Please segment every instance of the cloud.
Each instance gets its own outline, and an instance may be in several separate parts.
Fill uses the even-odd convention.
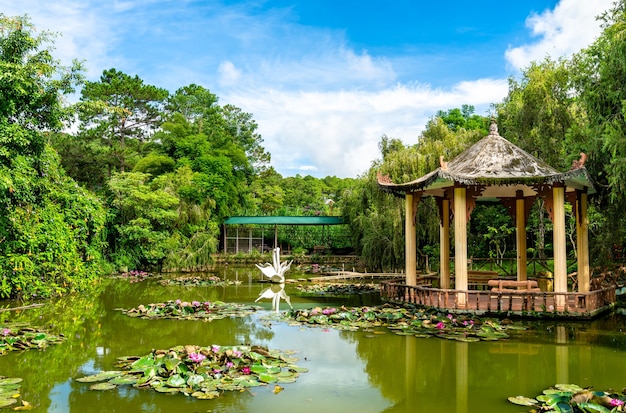
[[[437,111],[458,107],[465,103],[475,105],[478,114],[484,114],[491,103],[499,101],[506,95],[508,86],[506,80],[490,79],[481,79],[476,81],[464,81],[447,90],[434,89],[427,85],[415,84],[411,85],[401,84],[375,91],[350,90],[338,91],[295,91],[259,88],[253,92],[227,94],[221,98],[253,114],[264,140],[264,146],[272,155],[272,164],[279,173],[286,175],[297,173],[322,177],[326,176],[353,177],[364,173],[379,156],[378,143],[383,135],[400,139],[408,145],[415,144],[425,124]]]
[[[510,46],[506,51],[505,56],[508,63],[515,71],[525,68],[533,61],[540,61],[549,55],[553,58],[563,56],[568,56],[590,45],[600,34],[602,30],[596,17],[611,7],[614,0],[598,0],[590,1],[568,0],[561,0],[553,10],[547,10],[542,13],[532,13],[525,22],[537,40],[533,43],[515,47]]]

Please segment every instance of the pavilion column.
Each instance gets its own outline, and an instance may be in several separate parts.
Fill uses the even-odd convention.
[[[454,187],[454,196],[455,250],[455,289],[464,291],[468,289],[467,254],[467,202],[466,197],[467,191],[465,187]],[[459,294],[457,304],[462,309],[466,304],[466,296],[463,294]]]
[[[440,275],[439,286],[443,289],[450,289],[450,199],[444,198],[441,204],[440,235]]]
[[[526,224],[525,201],[522,191],[518,191],[516,201],[516,211],[515,215],[516,219],[516,238],[517,260],[517,280],[522,281],[527,280],[527,246],[526,241],[527,237],[526,230]]]
[[[417,285],[416,264],[416,237],[415,216],[416,204],[414,201],[414,193],[406,193],[405,199],[406,201],[405,229],[405,263],[406,285],[413,286]]]
[[[562,186],[553,186],[553,237],[554,259],[554,291],[558,293],[567,293],[567,276],[566,245],[565,216],[564,200],[565,188]],[[559,294],[556,298],[556,306],[557,311],[563,311],[565,304],[565,296]]]
[[[589,257],[588,234],[587,194],[585,191],[576,191],[577,196],[576,209],[577,236],[578,278],[578,292],[588,292],[590,289],[590,276]]]

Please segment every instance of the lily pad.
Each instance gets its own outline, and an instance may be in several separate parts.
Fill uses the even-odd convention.
[[[115,389],[117,387],[115,384],[108,382],[100,382],[102,383],[97,383],[90,386],[91,391],[92,390],[96,390],[100,391],[107,390]]]
[[[17,403],[17,399],[13,398],[3,398],[1,399],[0,400],[0,408],[7,407]]]
[[[517,396],[513,397],[509,397],[508,400],[510,402],[517,405],[528,406],[532,406],[537,404],[539,402],[535,399],[530,398],[523,396]]]
[[[158,392],[167,393],[181,393],[187,396],[210,399],[218,396],[224,391],[241,391],[249,387],[265,385],[269,383],[293,383],[300,373],[308,370],[294,364],[298,359],[292,356],[293,352],[285,352],[269,349],[259,346],[218,346],[214,345],[205,347],[189,345],[172,347],[166,350],[154,350],[149,354],[139,357],[118,357],[118,367],[123,370],[107,371],[76,380],[86,382],[103,381],[110,385],[129,385],[143,389],[153,389]]]

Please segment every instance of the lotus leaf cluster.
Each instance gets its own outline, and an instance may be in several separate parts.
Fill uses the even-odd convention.
[[[547,389],[543,390],[542,394],[534,398],[530,398],[522,396],[509,397],[508,400],[513,404],[532,407],[532,412],[557,412],[580,413],[588,412],[603,413],[621,412],[625,411],[626,394],[624,392],[604,391],[594,391],[588,388],[582,388],[575,384],[558,384]]]
[[[224,286],[231,285],[240,284],[240,281],[224,280],[220,278],[215,276],[211,276],[207,278],[195,276],[191,276],[187,277],[179,277],[171,279],[164,279],[159,282],[163,285],[170,286],[189,286],[193,287],[200,286]]]
[[[17,404],[20,397],[21,384],[22,380],[21,378],[13,378],[0,376],[0,408],[8,407]],[[14,410],[31,410],[33,406],[28,402],[22,399],[21,406],[13,407]]]
[[[219,301],[209,302],[170,300],[163,303],[154,303],[146,305],[139,305],[138,307],[129,309],[119,309],[125,314],[131,317],[136,317],[149,319],[160,318],[172,319],[195,320],[211,321],[228,317],[243,317],[249,315],[263,308],[259,306],[234,303],[226,303]]]
[[[117,366],[120,370],[105,371],[89,376],[78,378],[78,382],[93,383],[90,388],[94,390],[110,390],[122,385],[127,385],[142,389],[150,389],[164,393],[179,393],[200,399],[212,399],[218,397],[225,391],[242,391],[249,387],[263,386],[271,383],[282,390],[278,384],[295,382],[299,374],[309,370],[294,364],[298,359],[290,356],[287,352],[272,350],[259,346],[222,346],[214,345],[206,347],[189,345],[173,347],[167,350],[154,350],[149,354],[142,357],[119,357]]]
[[[380,284],[346,284],[334,283],[332,284],[324,284],[302,285],[296,286],[299,296],[312,297],[322,296],[345,297],[350,297],[354,295],[374,293],[378,293],[380,290]]]
[[[302,325],[329,327],[347,330],[370,329],[374,327],[385,327],[400,335],[413,335],[419,337],[435,337],[466,342],[472,342],[484,340],[498,340],[508,338],[507,330],[525,328],[516,325],[509,320],[481,319],[474,316],[455,315],[442,313],[435,313],[409,307],[395,307],[384,305],[382,306],[339,308],[330,307],[307,309],[292,309],[285,313],[286,319],[291,322],[295,322]]]
[[[64,335],[54,335],[42,329],[18,324],[10,324],[0,328],[0,355],[4,355],[11,351],[18,351],[32,349],[43,349],[52,344],[57,344],[65,340]]]

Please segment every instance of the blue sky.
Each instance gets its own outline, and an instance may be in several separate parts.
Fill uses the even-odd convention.
[[[55,57],[66,63],[76,58],[85,60],[88,80],[97,80],[104,69],[114,68],[171,91],[195,82],[217,94],[220,104],[232,104],[253,115],[272,159],[272,166],[284,176],[300,175],[354,177],[364,173],[379,156],[377,144],[383,134],[414,145],[429,118],[439,111],[472,104],[478,114],[488,115],[490,104],[500,102],[507,94],[507,77],[519,75],[519,69],[548,55],[552,57],[568,56],[590,44],[602,31],[595,17],[610,7],[613,0],[435,1],[413,0],[258,0],[246,1],[224,0],[0,0],[0,11],[9,16],[28,14],[38,30],[57,31]]]

